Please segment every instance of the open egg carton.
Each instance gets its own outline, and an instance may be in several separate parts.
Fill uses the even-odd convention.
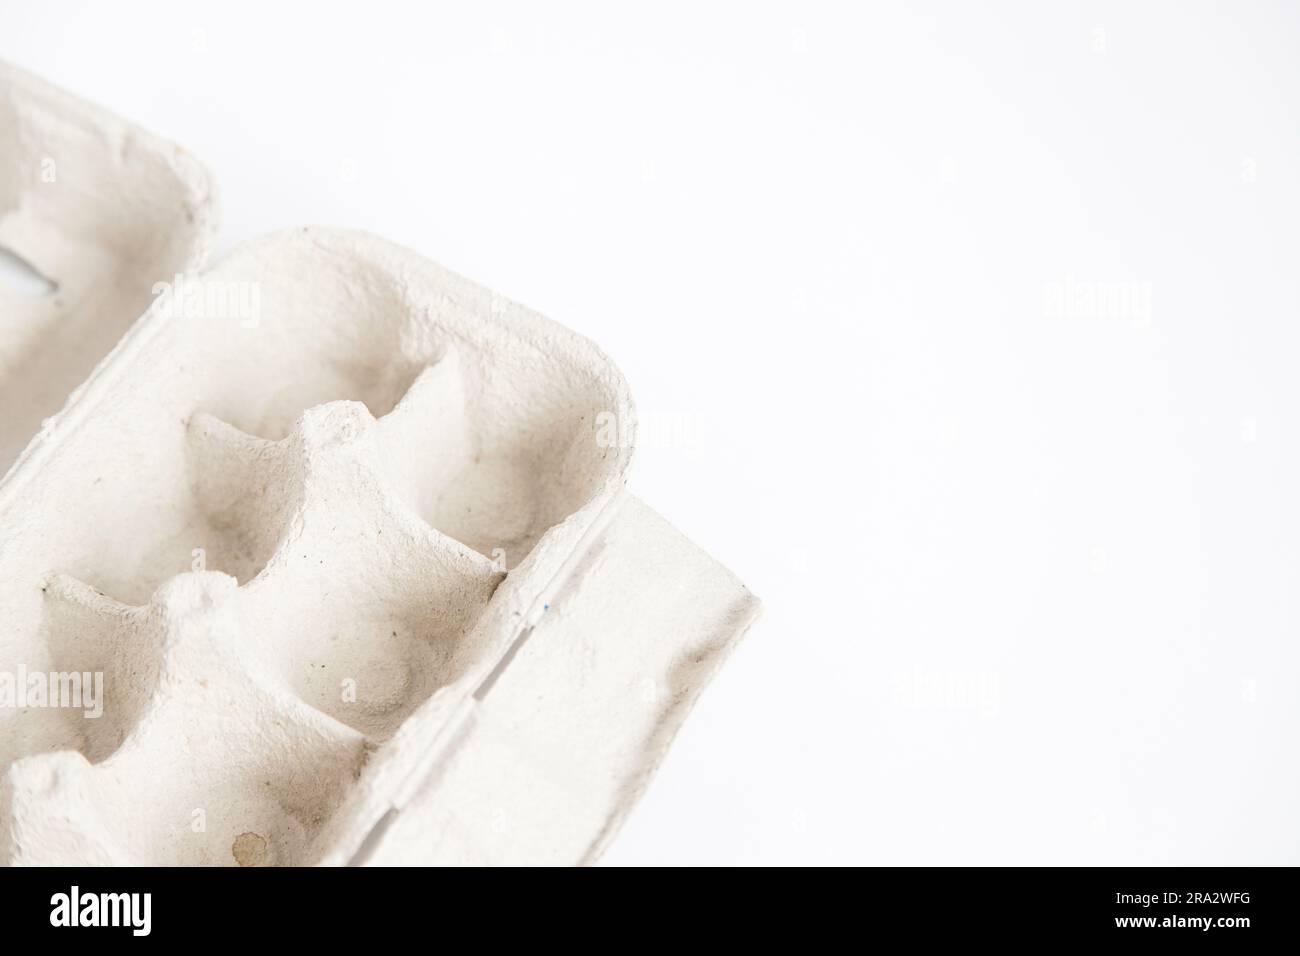
[[[381,239],[349,232],[305,228],[246,243],[202,271],[216,222],[208,175],[184,153],[11,67],[0,66],[0,248],[44,278],[48,288],[16,292],[0,280],[0,509],[0,857],[9,864],[215,865],[587,863],[597,858],[640,795],[699,691],[757,614],[758,601],[731,575],[625,490],[635,429],[625,380],[591,342]]]

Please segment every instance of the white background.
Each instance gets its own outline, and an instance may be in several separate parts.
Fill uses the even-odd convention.
[[[0,55],[184,145],[211,167],[222,189],[222,251],[247,237],[304,223],[364,228],[403,243],[597,340],[629,376],[644,424],[632,489],[742,577],[766,602],[766,615],[705,696],[651,790],[606,859],[610,863],[1300,863],[1298,350],[1300,331],[1300,11],[1279,3],[1020,4],[569,6],[322,4],[4,2]]]

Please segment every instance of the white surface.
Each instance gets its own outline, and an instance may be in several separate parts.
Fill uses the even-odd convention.
[[[1300,863],[1296,580],[1300,556],[1297,349],[1300,344],[1300,14],[1282,4],[1016,4],[976,12],[958,4],[910,8],[686,7],[434,10],[374,2],[300,15],[268,4],[113,6],[8,2],[0,19],[0,54],[187,146],[210,166],[223,192],[223,249],[248,236],[307,222],[365,228],[407,245],[596,339],[627,373],[645,425],[632,489],[738,574],[765,601],[765,617],[709,690],[607,863],[943,862]],[[1065,283],[1125,283],[1137,306],[1118,318],[1049,306]]]

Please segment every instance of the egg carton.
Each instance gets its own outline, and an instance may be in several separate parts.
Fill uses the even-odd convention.
[[[26,444],[0,488],[0,857],[10,864],[196,865],[569,864],[595,861],[642,792],[698,693],[758,613],[758,602],[736,579],[625,490],[636,427],[626,381],[592,342],[376,236],[303,228],[244,243],[213,267],[201,270],[216,224],[209,177],[185,153],[7,66],[0,79],[0,243],[56,285],[46,296],[2,295],[0,452]]]

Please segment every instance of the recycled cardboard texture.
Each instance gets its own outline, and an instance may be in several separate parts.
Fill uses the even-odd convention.
[[[102,354],[126,325],[125,311],[154,300],[142,319],[39,434],[0,486],[0,671],[103,673],[103,717],[66,707],[0,707],[0,861],[22,864],[321,864],[409,862],[591,862],[633,804],[699,689],[758,608],[734,578],[622,490],[631,458],[630,395],[616,368],[588,341],[413,254],[369,235],[305,228],[244,244],[217,266],[154,298],[151,283],[202,260],[213,222],[205,179],[183,155],[13,71],[6,71],[5,122],[28,144],[5,165],[0,195],[19,197],[0,224],[0,241],[58,283],[58,301],[4,302],[2,357],[25,354],[0,380],[6,411],[0,438],[19,445],[64,398],[35,393],[24,376],[41,362],[70,390],[100,356],[67,341],[93,339]],[[78,201],[33,194],[30,139],[48,127],[51,149],[95,170],[94,188]],[[529,837],[502,844],[494,819],[505,812],[528,821]],[[602,439],[601,416],[619,414],[618,442]]]
[[[45,671],[105,671],[105,717],[94,721],[67,709],[31,708],[7,719],[8,797],[21,853],[47,853],[38,833],[59,803],[78,825],[116,807],[71,845],[98,860],[223,863],[244,832],[265,840],[269,862],[313,863],[371,826],[367,790],[402,749],[399,728],[426,727],[430,735],[409,745],[427,749],[445,715],[490,670],[623,479],[630,451],[600,446],[594,427],[599,410],[628,405],[623,380],[591,344],[390,244],[362,235],[300,230],[243,246],[201,280],[211,284],[259,283],[262,316],[254,329],[209,315],[199,322],[171,316],[165,296],[80,401],[94,406],[46,458],[16,472],[0,493],[6,547],[0,561],[0,599],[16,658]],[[202,809],[207,833],[190,831],[195,809]],[[206,570],[192,573],[195,549],[202,549]],[[344,681],[354,681],[356,701],[344,699]]]
[[[178,147],[160,140],[13,67],[0,63],[0,251],[25,263],[54,285],[46,294],[34,295],[0,281],[0,476],[7,470],[47,416],[52,415],[152,301],[153,283],[199,265],[206,253],[216,226],[209,179],[203,169]]]
[[[599,541],[508,668],[475,710],[472,726],[448,760],[447,768],[416,796],[366,862],[387,865],[573,865],[597,861],[645,789],[699,695],[759,613],[759,602],[736,578],[635,497],[628,496]]]

